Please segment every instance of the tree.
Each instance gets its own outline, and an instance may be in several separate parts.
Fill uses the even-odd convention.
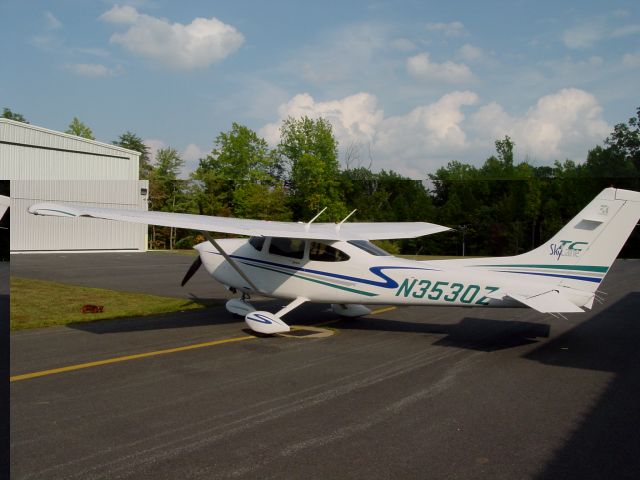
[[[200,165],[203,169],[212,170],[235,185],[249,183],[272,184],[276,179],[272,174],[279,160],[275,153],[269,149],[267,142],[248,127],[233,122],[230,132],[221,132],[216,139],[211,153],[201,160]]]
[[[197,169],[191,177],[197,181],[197,195],[199,211],[214,215],[232,215],[240,217],[275,219],[290,219],[291,212],[286,206],[285,195],[280,177],[282,170],[280,157],[268,147],[267,142],[246,126],[234,123],[230,131],[220,133],[216,138],[212,152],[200,161]]]
[[[335,220],[341,220],[347,213],[340,186],[338,154],[338,144],[333,135],[331,124],[327,120],[320,118],[315,120],[305,116],[299,119],[290,117],[284,120],[280,130],[281,134],[281,140],[278,148],[280,153],[286,160],[289,174],[288,185],[290,189],[290,203],[295,217],[301,220],[309,220],[319,212],[322,208],[327,207],[327,216]]]
[[[22,114],[10,111],[12,110],[4,106],[3,110],[3,114],[2,117],[5,118],[16,121],[24,123],[29,124],[29,123]]]
[[[75,116],[72,121],[69,125],[65,133],[77,136],[88,139],[95,140],[92,131],[88,126],[83,123]]]
[[[605,144],[609,147],[632,161],[639,172],[640,170],[640,108],[638,106],[636,116],[629,119],[628,124],[620,123],[614,126],[614,130],[610,136],[605,140]]]
[[[149,200],[151,204],[151,210],[175,212],[182,203],[184,199],[182,183],[177,177],[184,162],[175,149],[171,147],[157,150],[155,163],[150,173],[149,181],[150,185]],[[152,243],[155,248],[166,235],[163,230],[152,226]],[[169,248],[172,249],[175,241],[175,228],[169,229],[168,238]]]
[[[115,145],[135,151],[140,152],[139,163],[139,179],[148,179],[152,167],[150,161],[148,148],[144,143],[141,138],[131,131],[128,131],[119,136],[118,140],[111,142]]]

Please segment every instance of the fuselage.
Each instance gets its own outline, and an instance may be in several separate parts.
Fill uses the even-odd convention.
[[[312,302],[342,304],[400,304],[413,305],[519,307],[520,303],[500,294],[508,286],[510,292],[530,292],[535,289],[548,288],[548,279],[526,275],[508,274],[478,267],[481,262],[462,260],[418,261],[394,257],[364,241],[325,241],[256,237],[249,239],[223,239],[217,241],[224,250],[251,279],[261,295],[286,299],[305,297]],[[208,241],[196,246],[205,267],[211,276],[222,284],[247,293],[256,293],[236,271]],[[579,306],[586,304],[592,296],[577,289],[565,288],[563,292],[570,301]]]

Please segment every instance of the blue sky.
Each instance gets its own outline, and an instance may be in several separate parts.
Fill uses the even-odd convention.
[[[412,1],[236,1],[142,1],[125,2],[64,0],[55,2],[3,0],[0,10],[6,40],[0,47],[3,63],[0,85],[1,106],[22,113],[33,124],[63,131],[75,115],[92,128],[97,139],[110,142],[129,129],[155,148],[169,145],[180,151],[187,162],[185,173],[195,167],[197,159],[211,150],[215,137],[236,122],[252,127],[273,144],[277,142],[279,125],[286,116],[323,116],[332,122],[344,158],[349,150],[351,163],[393,170],[420,179],[452,159],[478,164],[493,153],[494,140],[510,134],[516,144],[516,159],[542,166],[566,158],[583,161],[589,149],[603,141],[615,123],[626,121],[640,104],[640,5],[635,1],[587,2],[529,1],[443,2]]]

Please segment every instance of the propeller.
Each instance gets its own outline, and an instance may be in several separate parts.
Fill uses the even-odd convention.
[[[184,277],[181,283],[181,286],[183,286],[187,283],[200,267],[202,265],[202,261],[200,257],[199,255],[189,268]]]

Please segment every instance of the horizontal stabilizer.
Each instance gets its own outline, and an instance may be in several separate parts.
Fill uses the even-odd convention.
[[[525,296],[517,294],[509,293],[508,296],[513,299],[525,305],[542,313],[554,313],[577,312],[583,312],[584,310],[572,303],[557,290],[548,290],[550,291],[530,296]]]

